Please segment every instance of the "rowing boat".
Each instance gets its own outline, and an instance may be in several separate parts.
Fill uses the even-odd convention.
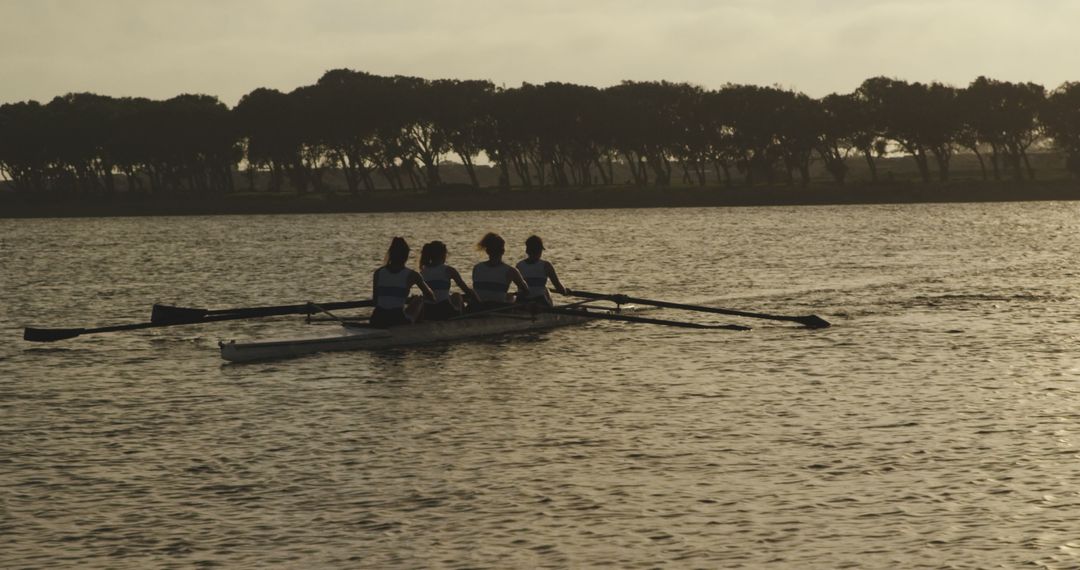
[[[234,340],[219,342],[222,359],[232,362],[245,362],[293,357],[322,352],[377,349],[435,343],[520,332],[541,330],[582,323],[616,313],[618,309],[591,309],[581,308],[559,313],[547,312],[532,313],[525,311],[499,311],[443,321],[433,321],[387,328],[376,328],[366,324],[344,323],[337,334],[286,339],[238,342]]]

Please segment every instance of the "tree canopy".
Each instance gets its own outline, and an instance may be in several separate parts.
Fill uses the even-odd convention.
[[[732,183],[733,171],[748,184],[810,184],[810,165],[818,161],[839,185],[846,181],[853,156],[865,161],[875,181],[881,156],[909,155],[923,181],[948,180],[953,155],[966,150],[978,158],[984,178],[1035,178],[1028,153],[1043,140],[1064,154],[1069,170],[1080,176],[1080,84],[1068,83],[1049,93],[1035,83],[1014,83],[979,77],[964,88],[883,77],[868,78],[854,92],[815,98],[779,86],[727,85],[715,90],[667,81],[628,81],[605,88],[554,82],[505,89],[483,80],[437,80],[337,69],[326,72],[317,82],[286,93],[261,87],[247,94],[231,109],[212,96],[184,94],[164,101],[73,93],[42,103],[31,101],[0,105],[0,173],[16,191],[31,193],[109,194],[119,191],[156,194],[234,192],[234,173],[246,172],[250,190],[328,191],[327,173],[339,175],[349,193],[375,190],[443,187],[443,168],[448,160],[462,166],[472,186],[479,186],[478,163],[495,168],[500,186],[557,187],[623,184],[652,185]]]

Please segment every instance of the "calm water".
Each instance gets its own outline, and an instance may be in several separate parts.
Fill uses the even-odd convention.
[[[1080,203],[720,209],[0,221],[0,567],[165,567],[653,567],[1079,567],[1080,558]],[[515,250],[532,231],[543,235],[567,286],[778,313],[823,315],[836,325],[820,332],[759,320],[749,334],[609,323],[410,350],[329,354],[263,364],[225,365],[216,352],[217,340],[331,331],[287,318],[89,336],[54,344],[24,343],[21,326],[93,326],[146,320],[152,302],[220,307],[363,298],[390,235],[447,241],[453,264],[466,269],[478,258],[469,246],[486,230],[502,231]],[[666,312],[665,316],[724,322],[731,319]]]

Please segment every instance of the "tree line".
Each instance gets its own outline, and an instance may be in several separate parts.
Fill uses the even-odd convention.
[[[951,159],[961,151],[977,157],[983,179],[1033,179],[1036,175],[1028,156],[1034,145],[1051,145],[1063,154],[1068,171],[1080,176],[1080,83],[1067,83],[1050,92],[1036,83],[1015,83],[979,77],[964,88],[881,77],[869,78],[851,93],[815,98],[780,87],[731,84],[712,90],[685,83],[628,81],[605,89],[557,82],[503,89],[485,80],[431,80],[337,69],[327,72],[314,84],[288,92],[256,88],[231,109],[211,95],[182,95],[163,101],[82,93],[60,96],[45,104],[33,101],[0,105],[0,176],[19,192],[114,193],[122,179],[124,191],[140,193],[218,193],[238,190],[234,171],[247,176],[246,190],[329,191],[328,173],[339,174],[352,194],[387,186],[394,189],[443,187],[441,168],[448,160],[461,164],[473,186],[480,186],[477,163],[487,163],[498,172],[498,186],[557,187],[623,184],[615,169],[639,186],[742,181],[746,184],[810,183],[812,162],[818,161],[838,185],[846,183],[852,160],[865,161],[872,181],[877,181],[877,161],[886,156],[909,155],[923,181],[949,180]]]

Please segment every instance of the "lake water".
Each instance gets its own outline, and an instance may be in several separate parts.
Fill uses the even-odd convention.
[[[234,567],[466,568],[589,567],[967,568],[1080,567],[1080,203],[986,204],[157,218],[0,220],[0,566],[7,568]],[[364,298],[391,235],[448,242],[452,264],[467,270],[479,257],[470,246],[488,229],[505,234],[515,255],[529,233],[541,234],[566,286],[781,314],[818,314],[835,323],[829,330],[667,311],[656,316],[752,324],[744,333],[608,323],[414,349],[327,354],[267,363],[227,366],[217,353],[217,340],[330,332],[334,328],[289,317],[85,336],[49,345],[21,341],[22,326],[92,326],[145,321],[153,301],[211,308]]]

